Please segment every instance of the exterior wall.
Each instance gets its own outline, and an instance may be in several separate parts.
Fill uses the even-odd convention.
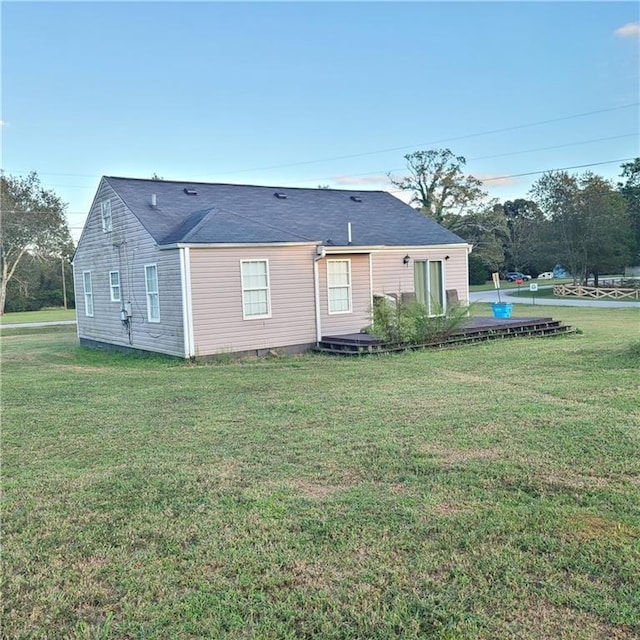
[[[182,323],[182,300],[179,255],[177,250],[159,251],[151,237],[107,183],[103,180],[100,185],[73,259],[78,335],[81,341],[94,341],[142,350],[184,356],[184,343]],[[160,313],[160,323],[149,323],[148,318],[144,267],[148,264],[157,264]],[[91,271],[94,306],[94,317],[85,316],[83,277],[83,271]],[[109,271],[120,271],[121,302],[111,302]],[[101,201],[111,198],[112,232],[104,232],[102,228]],[[119,318],[124,302],[131,302],[130,333]]]
[[[432,248],[426,247],[422,249],[400,250],[389,249],[372,253],[373,290],[374,294],[394,294],[415,292],[414,281],[414,260],[442,260],[444,267],[445,290],[457,289],[459,301],[467,303],[469,299],[468,276],[468,256],[466,248],[462,247],[444,248]],[[409,264],[405,265],[402,260],[406,255],[410,256]],[[444,258],[449,255],[449,259]]]
[[[334,254],[326,257],[319,261],[319,282],[322,335],[339,335],[359,332],[363,328],[371,324],[372,318],[371,314],[372,298],[370,279],[369,254]],[[337,313],[329,314],[328,309],[327,269],[326,259],[350,259],[351,266],[352,311],[348,313]]]
[[[192,310],[195,353],[197,357],[227,352],[256,351],[306,344],[311,345],[316,343],[316,330],[313,265],[316,254],[316,246],[214,248],[190,248]],[[241,260],[257,260],[268,259],[271,311],[270,318],[243,319]]]

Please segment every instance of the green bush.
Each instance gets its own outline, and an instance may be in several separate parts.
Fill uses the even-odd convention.
[[[400,300],[393,302],[383,297],[375,296],[373,307],[373,324],[364,330],[386,343],[405,345],[426,344],[435,342],[448,337],[463,324],[469,314],[469,306],[458,304],[449,306],[444,314],[430,316],[425,305],[417,300]]]

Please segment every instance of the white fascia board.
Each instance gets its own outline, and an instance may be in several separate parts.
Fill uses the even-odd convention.
[[[357,246],[331,246],[323,245],[327,254],[364,253],[370,253],[380,251],[393,251],[404,252],[411,251],[438,250],[459,249],[463,248],[467,249],[471,246],[467,243],[456,243],[452,244],[410,245],[399,246],[399,245]]]
[[[158,245],[159,250],[184,249],[182,248],[197,249],[224,248],[242,248],[295,247],[306,246],[315,247],[323,244],[319,241],[309,241],[307,242],[283,242],[261,243],[178,243],[167,245]]]

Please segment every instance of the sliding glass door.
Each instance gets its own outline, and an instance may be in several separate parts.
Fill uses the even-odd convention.
[[[443,262],[440,260],[432,261],[414,261],[414,277],[415,291],[417,300],[426,306],[430,316],[444,315],[445,311],[444,272]]]

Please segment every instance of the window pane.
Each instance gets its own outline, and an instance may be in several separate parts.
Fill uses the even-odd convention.
[[[337,286],[347,286],[350,284],[349,279],[349,261],[327,261],[328,273],[328,283],[330,287]]]
[[[329,311],[334,312],[349,311],[349,291],[348,287],[338,287],[329,289]]]
[[[158,294],[148,294],[149,306],[149,320],[159,321],[160,317],[159,303],[159,299]]]
[[[265,288],[268,286],[267,267],[266,262],[262,261],[242,262],[243,283],[245,289]]]
[[[157,282],[157,269],[155,265],[145,267],[146,275],[146,287],[148,293],[157,293],[158,289]]]
[[[269,310],[268,307],[268,298],[266,290],[256,290],[254,291],[245,291],[244,297],[245,303],[245,316],[267,315]]]

